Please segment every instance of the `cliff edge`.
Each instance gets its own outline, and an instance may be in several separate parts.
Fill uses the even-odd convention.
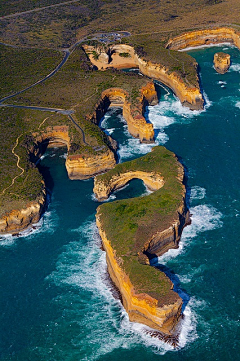
[[[151,60],[151,54],[148,54],[147,59],[133,48],[135,47],[125,44],[116,44],[118,45],[113,45],[107,50],[101,47],[84,45],[84,48],[92,63],[101,70],[105,70],[112,67],[117,69],[138,67],[141,73],[153,79],[158,80],[171,88],[183,104],[193,110],[203,108],[203,98],[200,89],[197,72],[197,63],[193,62],[191,65],[191,71],[193,71],[195,75],[194,83],[190,82],[187,76],[187,72],[182,63],[177,59],[173,60],[177,56],[169,50],[168,59],[169,65],[161,63],[161,51],[166,52],[165,48],[161,49],[160,54],[157,58],[159,60]],[[103,61],[103,54],[108,55],[105,53],[109,53],[108,60]],[[178,68],[181,69],[181,74],[185,74],[184,78],[177,70]],[[174,61],[176,64],[171,68],[170,63]],[[92,54],[97,55],[97,57]]]
[[[143,179],[144,183],[155,191],[147,196],[106,203],[98,207],[96,216],[97,224],[106,254],[108,269],[111,279],[120,291],[123,303],[131,321],[142,323],[170,337],[174,334],[176,326],[181,317],[182,300],[177,293],[173,291],[173,285],[166,275],[155,268],[149,266],[151,258],[161,255],[171,248],[177,248],[184,225],[188,223],[189,217],[185,204],[185,188],[183,184],[183,168],[173,153],[161,146],[153,148],[152,152],[142,157],[129,162],[119,164],[113,169],[106,173],[95,178],[94,190],[96,197],[100,200],[104,199],[114,190],[122,186],[132,179],[137,178]]]

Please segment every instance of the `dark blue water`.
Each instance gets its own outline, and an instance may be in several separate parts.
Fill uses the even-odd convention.
[[[185,316],[180,337],[180,348],[176,350],[145,334],[143,326],[129,322],[127,316],[118,299],[114,298],[107,276],[105,257],[95,224],[95,213],[98,205],[92,194],[93,180],[81,181],[69,181],[64,165],[64,150],[49,151],[41,163],[51,174],[49,185],[53,186],[51,200],[47,211],[39,225],[32,233],[18,238],[9,237],[3,240],[0,247],[0,359],[17,361],[58,361],[99,360],[103,361],[138,360],[197,360],[240,360],[239,351],[240,288],[239,271],[240,248],[238,238],[238,231],[240,227],[240,192],[239,188],[240,172],[239,166],[240,152],[240,90],[239,78],[240,66],[239,51],[234,48],[227,48],[232,57],[232,66],[226,75],[218,75],[212,67],[213,54],[222,49],[218,47],[190,51],[200,64],[201,79],[206,101],[205,110],[201,112],[192,112],[182,106],[169,90],[159,86],[160,104],[149,108],[148,117],[154,124],[157,144],[163,144],[178,155],[186,168],[192,224],[184,229],[180,249],[170,251],[158,261],[172,271],[172,277],[179,282],[179,286],[190,298],[184,312]],[[129,135],[120,110],[111,109],[101,124],[120,142],[119,154],[121,161],[134,158],[151,150],[152,145],[141,145]],[[133,181],[129,186],[113,195],[111,200],[143,194],[147,192],[141,181]]]

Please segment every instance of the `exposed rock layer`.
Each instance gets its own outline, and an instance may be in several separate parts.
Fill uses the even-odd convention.
[[[231,61],[230,60],[230,55],[222,52],[218,53],[215,53],[214,56],[214,67],[215,69],[218,73],[223,74],[227,72],[230,66]]]
[[[66,160],[66,167],[68,175],[71,180],[78,179],[87,179],[99,173],[107,171],[115,166],[116,162],[113,152],[110,150],[90,157],[84,157],[80,155],[69,155]]]
[[[116,163],[114,153],[110,149],[106,148],[106,152],[100,152],[91,156],[85,157],[80,154],[72,155],[68,155],[65,163],[69,178],[72,179],[86,179],[104,171],[111,169]],[[47,128],[44,132],[38,133],[34,133],[35,138],[38,145],[38,149],[42,147],[40,146],[45,143],[49,145],[56,146],[66,145],[69,151],[71,141],[69,134],[69,130],[67,126],[56,126]]]
[[[39,197],[34,201],[28,203],[23,209],[19,210],[13,210],[3,216],[0,220],[0,233],[4,234],[9,233],[14,234],[26,229],[33,224],[38,222],[44,209],[46,198],[46,193],[45,188]]]
[[[149,189],[155,191],[161,188],[164,184],[164,179],[158,174],[154,173],[150,173],[139,171],[130,171],[126,173],[122,173],[118,176],[112,177],[110,181],[107,184],[97,178],[94,179],[94,187],[93,191],[98,201],[102,201],[107,199],[109,197],[110,193],[125,186],[130,180],[135,179],[141,179]]]
[[[204,45],[224,43],[230,43],[234,45],[240,49],[240,34],[238,31],[231,28],[222,27],[222,28],[199,30],[185,33],[181,35],[169,40],[166,47],[173,50],[181,50],[190,47],[195,47]]]
[[[106,152],[101,152],[85,158],[81,155],[68,155],[66,161],[66,168],[70,179],[86,179],[104,171],[111,169],[116,163],[114,154],[110,149],[106,147]],[[46,193],[44,189],[41,195],[34,201],[28,202],[24,208],[20,209],[14,209],[10,212],[7,213],[0,218],[0,234],[11,233],[17,233],[27,228],[34,223],[38,222],[44,209],[46,198]],[[36,132],[32,134],[34,138],[34,145],[28,150],[33,160],[35,163],[44,152],[47,146],[67,146],[68,150],[71,142],[69,134],[69,128],[66,126],[54,126],[52,127],[48,127],[43,131]]]
[[[112,54],[112,59],[109,59],[109,63],[102,63],[100,59],[96,60],[92,57],[89,57],[94,65],[98,66],[99,69],[104,70],[110,67],[121,68],[122,60],[118,54],[125,53],[129,54],[124,67],[137,67],[140,69],[141,73],[151,78],[156,79],[170,87],[173,91],[179,98],[182,103],[187,106],[191,109],[203,109],[203,98],[199,87],[194,87],[185,83],[181,77],[174,72],[170,72],[169,69],[163,66],[159,63],[153,63],[149,61],[145,61],[136,54],[133,47],[123,44],[119,44],[111,47]],[[85,51],[90,55],[94,48],[85,46]],[[196,74],[197,77],[197,71]]]
[[[160,64],[156,64],[149,61],[146,61],[135,55],[136,62],[141,72],[145,75],[158,80],[166,85],[173,90],[182,103],[184,105],[188,107],[192,110],[197,110],[203,108],[203,98],[199,87],[194,87],[190,85],[188,86],[183,80],[183,79],[174,72],[169,72],[169,70]]]
[[[167,335],[171,335],[181,316],[182,299],[179,296],[174,303],[167,304],[159,307],[157,300],[145,293],[136,293],[130,279],[120,266],[116,255],[109,240],[108,240],[100,222],[98,215],[97,214],[96,221],[103,244],[104,249],[106,252],[106,257],[109,275],[121,294],[123,305],[129,316],[130,321],[142,323],[154,329],[156,329]],[[172,287],[170,280],[169,281],[169,287]]]
[[[146,105],[156,105],[158,102],[157,94],[153,83],[149,82],[146,86],[142,87],[139,91],[139,96],[134,105],[129,100],[129,96],[127,92],[120,88],[110,88],[104,91],[103,92],[100,100],[96,107],[96,113],[95,122],[98,123],[105,113],[109,106],[116,107],[123,107],[123,116],[127,122],[128,128],[129,133],[135,137],[140,138],[141,142],[149,142],[153,141],[154,137],[154,133],[153,124],[147,123],[143,115]]]
[[[158,330],[167,335],[173,335],[177,324],[181,316],[182,299],[172,290],[173,285],[168,278],[168,295],[164,302],[160,301],[159,296],[155,296],[137,291],[131,278],[125,270],[124,262],[121,255],[114,248],[119,241],[115,241],[109,231],[106,231],[100,206],[97,211],[96,219],[100,234],[106,254],[108,269],[111,278],[119,290],[122,297],[124,307],[128,313],[131,321],[139,322]],[[189,213],[185,205],[185,188],[183,182],[184,171],[182,165],[178,163],[177,172],[174,180],[182,186],[177,188],[181,192],[177,196],[180,202],[174,211],[171,212],[166,223],[162,224],[162,217],[158,217],[158,223],[154,225],[154,232],[152,232],[150,224],[140,220],[140,227],[144,234],[144,243],[138,243],[137,232],[134,237],[138,251],[132,248],[127,251],[124,247],[123,257],[130,257],[137,252],[139,264],[149,264],[149,258],[159,256],[166,252],[169,248],[177,248],[183,228],[189,221]],[[130,179],[139,178],[143,180],[151,188],[156,190],[161,188],[168,179],[164,179],[160,172],[129,171],[123,173],[118,165],[119,170],[110,171],[108,177],[100,176],[95,179],[94,192],[99,200],[106,199],[110,192],[126,184]],[[104,210],[105,218],[108,217],[109,206]],[[141,209],[138,204],[134,203],[137,213]],[[134,278],[138,277],[138,271],[134,271]],[[117,203],[117,208],[120,209],[122,203]],[[122,232],[118,225],[117,231]],[[151,202],[147,205],[151,208]],[[140,267],[149,267],[144,265]]]

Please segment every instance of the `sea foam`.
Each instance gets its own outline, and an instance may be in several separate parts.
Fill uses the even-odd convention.
[[[78,229],[72,230],[73,241],[65,247],[56,264],[56,269],[46,278],[46,282],[54,282],[56,286],[61,287],[61,295],[52,301],[57,302],[59,308],[64,310],[64,320],[69,323],[73,322],[77,322],[81,331],[78,336],[75,333],[71,341],[74,346],[85,350],[83,360],[96,360],[118,348],[133,349],[141,345],[151,348],[154,353],[162,355],[169,351],[174,351],[173,346],[165,343],[157,338],[153,337],[149,334],[150,329],[147,326],[129,321],[129,318],[118,297],[114,296],[114,290],[108,276],[105,252],[100,249],[101,241],[94,221],[86,223]],[[184,347],[186,343],[191,342],[196,338],[194,322],[194,316],[190,306],[187,306],[184,311],[184,318],[181,329],[179,340],[179,346]],[[103,340],[108,340],[108,342],[103,342]]]

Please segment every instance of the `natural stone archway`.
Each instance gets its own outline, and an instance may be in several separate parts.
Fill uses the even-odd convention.
[[[17,233],[27,228],[34,223],[38,222],[45,208],[46,202],[46,188],[43,180],[40,176],[37,181],[41,185],[41,190],[36,199],[28,202],[19,209],[13,209],[3,215],[0,219],[0,234],[13,233],[11,234]],[[47,127],[44,131],[34,132],[26,137],[26,143],[24,147],[30,165],[35,165],[48,147],[59,147],[66,146],[69,152],[71,145],[71,140],[68,126],[64,125],[62,126],[55,126]],[[84,158],[81,154],[73,155],[68,155],[65,163],[69,178],[72,179],[84,179],[89,178],[98,173],[100,173],[112,168],[116,163],[114,153],[107,147],[107,151],[102,153],[97,154]]]
[[[171,248],[177,248],[183,228],[189,221],[189,213],[187,209],[185,199],[186,191],[183,184],[184,172],[183,166],[178,162],[176,156],[163,147],[154,147],[151,153],[128,162],[118,164],[115,168],[104,174],[96,176],[94,184],[94,192],[99,202],[107,198],[110,192],[123,186],[130,180],[136,178],[142,179],[147,186],[155,191],[150,194],[140,197],[124,199],[104,203],[97,208],[96,221],[106,254],[108,271],[112,280],[120,292],[123,304],[131,321],[142,323],[161,332],[167,339],[175,338],[175,327],[181,318],[182,298],[172,290],[173,286],[171,282],[165,275],[149,265],[149,259],[161,255]]]
[[[112,192],[123,187],[130,181],[134,179],[141,179],[144,183],[150,190],[155,191],[159,189],[164,186],[164,181],[163,177],[159,174],[152,172],[134,171],[130,171],[125,173],[121,173],[120,175],[114,176],[111,179],[108,183],[106,183],[97,178],[94,179],[94,187],[93,191],[98,201],[102,201],[107,199]]]

